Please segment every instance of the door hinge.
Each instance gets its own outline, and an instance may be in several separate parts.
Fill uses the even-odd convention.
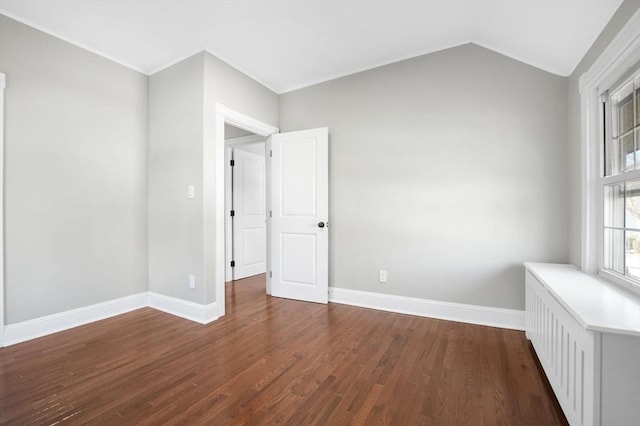
[[[230,166],[233,167],[235,166],[235,162],[232,158],[230,161]]]
[[[235,262],[233,259],[230,263],[231,268],[232,267],[235,267]]]
[[[269,277],[272,278],[272,271],[269,271]]]
[[[270,210],[269,212],[269,216],[271,219],[272,215],[272,210]]]
[[[271,149],[270,152],[270,157],[274,156],[272,155],[273,153]]]
[[[230,216],[233,217],[235,216],[235,210],[231,210],[230,212]]]

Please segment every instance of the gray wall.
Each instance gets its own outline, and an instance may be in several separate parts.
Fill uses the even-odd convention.
[[[474,45],[465,45],[349,76],[282,95],[280,99],[280,122],[282,132],[328,125],[330,132],[330,286],[436,300],[515,309],[524,308],[524,261],[567,262],[568,256],[567,107],[567,80]],[[378,284],[378,269],[388,269],[390,283]]]
[[[149,208],[149,291],[200,303],[204,301],[203,275],[202,196],[202,157],[204,90],[204,54],[201,53],[149,77],[149,148],[148,152],[149,184],[148,200]],[[188,277],[191,273],[195,275],[197,285],[195,289],[188,288]],[[188,185],[195,185],[196,195],[194,199],[187,199]]]
[[[253,133],[248,132],[231,125],[225,124],[225,139],[231,139],[240,137],[253,135]]]
[[[203,52],[151,76],[150,81],[149,130],[149,290],[154,292],[203,304],[215,302],[214,274],[215,270],[215,257],[213,251],[216,236],[214,227],[215,223],[215,106],[216,102],[256,119],[274,125],[278,124],[278,95],[208,53]],[[188,289],[188,274],[194,274],[196,278],[196,289]],[[195,185],[195,199],[187,199],[188,185]]]
[[[569,78],[568,105],[568,139],[569,161],[568,165],[570,189],[570,262],[581,267],[581,231],[582,227],[581,206],[582,201],[581,186],[581,121],[579,83],[579,79],[593,64],[634,13],[640,8],[640,0],[626,0],[621,5]]]
[[[147,144],[147,76],[136,72],[0,15],[0,71],[7,75],[5,122],[6,274],[6,323],[10,324],[142,292],[147,290],[146,148]]]

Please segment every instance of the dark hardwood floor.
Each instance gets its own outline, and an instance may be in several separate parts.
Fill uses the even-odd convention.
[[[320,305],[265,296],[263,275],[227,284],[227,316],[205,326],[147,308],[0,350],[0,423],[20,425],[59,423],[109,425],[154,424],[279,424],[364,425],[383,424],[406,425],[565,425],[565,420],[522,332],[396,314],[336,304]]]

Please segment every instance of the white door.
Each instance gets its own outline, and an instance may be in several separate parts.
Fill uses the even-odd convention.
[[[232,186],[234,215],[232,219],[233,225],[233,279],[235,280],[258,274],[265,273],[266,267],[266,247],[265,182],[265,157],[239,149],[233,149],[233,173]]]
[[[274,296],[321,303],[328,303],[328,128],[320,128],[311,130],[271,135],[271,154],[271,294]]]

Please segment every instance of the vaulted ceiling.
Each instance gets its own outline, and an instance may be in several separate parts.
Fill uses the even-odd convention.
[[[404,59],[471,42],[564,77],[571,73],[623,0],[561,0],[383,1],[323,0],[319,1],[283,0],[270,1],[154,0],[0,0],[1,13],[145,73],[150,74],[202,50],[208,51],[275,91],[280,93]]]

